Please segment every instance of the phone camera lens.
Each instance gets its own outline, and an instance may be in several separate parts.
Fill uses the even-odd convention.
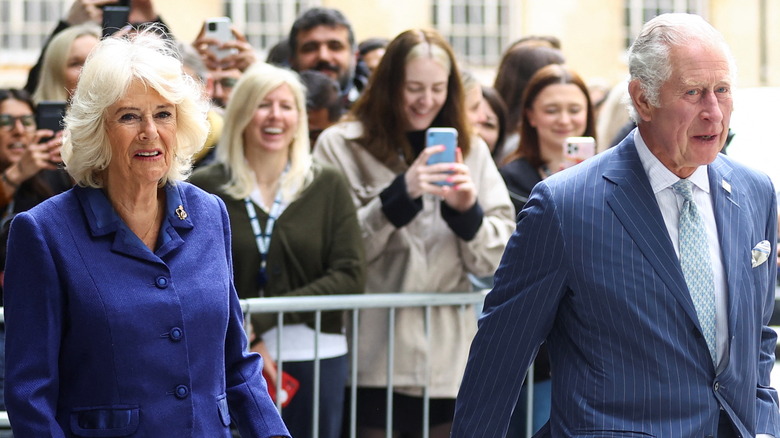
[[[216,23],[208,23],[208,30],[214,32],[212,31],[216,31],[217,27]]]

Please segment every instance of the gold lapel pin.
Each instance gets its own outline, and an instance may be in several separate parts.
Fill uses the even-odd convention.
[[[182,220],[186,219],[188,216],[187,212],[184,210],[182,205],[179,205],[175,212],[179,219]]]

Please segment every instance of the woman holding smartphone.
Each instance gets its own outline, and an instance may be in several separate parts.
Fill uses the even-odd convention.
[[[593,107],[586,84],[576,72],[566,65],[552,64],[542,68],[533,75],[524,91],[520,129],[520,143],[518,148],[503,160],[504,165],[500,169],[517,212],[523,208],[533,187],[540,181],[565,167],[565,153],[564,148],[567,138],[587,136],[595,138],[595,117]]]
[[[472,290],[467,273],[482,276],[493,274],[514,225],[512,208],[507,193],[485,143],[472,133],[465,114],[463,88],[454,54],[445,40],[436,31],[411,29],[397,36],[389,45],[368,86],[346,120],[323,131],[313,153],[318,160],[335,165],[346,175],[361,227],[367,262],[366,293],[462,292]],[[393,430],[404,435],[422,433],[423,387],[429,387],[431,437],[448,437],[456,398],[470,342],[476,330],[475,312],[458,307],[439,307],[432,309],[429,324],[430,340],[426,340],[423,308],[397,309],[395,316],[395,360],[393,366]],[[361,437],[385,436],[387,380],[388,311],[367,309],[360,314],[358,357],[357,419]],[[443,144],[425,148],[426,130],[431,127],[452,127],[458,132],[455,162],[428,165],[429,158],[445,149]]]

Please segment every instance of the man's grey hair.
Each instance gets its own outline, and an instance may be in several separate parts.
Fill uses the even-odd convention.
[[[670,13],[657,16],[645,24],[641,32],[628,51],[628,64],[631,81],[639,81],[640,86],[650,104],[655,107],[660,106],[660,90],[663,84],[670,78],[672,71],[670,52],[672,47],[696,44],[702,44],[720,48],[728,61],[732,84],[736,81],[736,63],[731,52],[722,34],[698,15],[682,13]],[[630,117],[634,122],[639,123],[640,118],[631,98],[627,96],[627,105]]]

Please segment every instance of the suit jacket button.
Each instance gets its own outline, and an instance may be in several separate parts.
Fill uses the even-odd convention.
[[[178,385],[175,390],[175,396],[180,399],[184,399],[188,397],[189,393],[189,388],[185,385]]]
[[[170,330],[169,335],[171,340],[174,341],[180,341],[183,337],[183,332],[180,328],[176,327],[175,327]]]
[[[713,386],[714,391],[716,391],[716,393],[719,389],[719,382],[715,382]]]
[[[155,284],[158,288],[163,289],[167,288],[169,284],[169,282],[167,278],[163,276],[156,277]]]

